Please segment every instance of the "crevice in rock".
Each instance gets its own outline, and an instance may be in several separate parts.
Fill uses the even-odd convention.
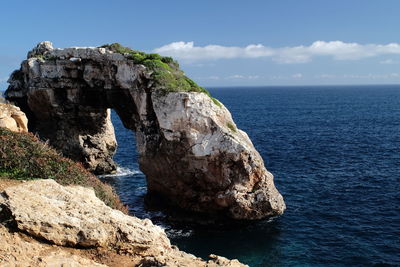
[[[11,211],[6,205],[0,204],[0,224],[4,225],[5,227],[9,229],[10,232],[18,232],[18,229],[17,224],[13,215]]]

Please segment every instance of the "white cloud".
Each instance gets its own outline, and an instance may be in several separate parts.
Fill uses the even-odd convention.
[[[189,61],[198,61],[222,59],[245,58],[269,58],[276,62],[285,64],[302,63],[310,62],[314,57],[323,56],[331,57],[335,60],[357,60],[365,58],[386,55],[400,55],[400,43],[391,43],[383,45],[379,44],[369,44],[347,43],[340,41],[317,41],[308,46],[301,46],[273,48],[259,44],[251,44],[244,47],[212,45],[200,46],[195,46],[193,42],[183,42],[181,41],[168,44],[154,50],[154,52],[174,57],[178,59]]]
[[[272,51],[260,44],[256,45],[249,45],[245,47],[237,47],[233,46],[231,47],[216,45],[209,45],[201,47],[194,46],[194,42],[184,42],[174,42],[156,49],[155,48],[154,52],[164,55],[166,55],[182,59],[192,60],[211,59],[219,59],[242,58],[249,58],[266,57],[271,56]]]
[[[315,78],[324,79],[333,79],[337,78],[337,75],[331,74],[322,74],[318,75],[315,75]]]
[[[266,75],[262,76],[258,75],[248,75],[236,74],[228,76],[210,76],[196,77],[196,80],[209,81],[223,81],[248,82],[256,80],[273,81],[283,81],[288,82],[292,81],[299,82],[300,79],[308,79],[309,77],[304,75],[301,73],[295,73],[291,75]],[[325,73],[312,76],[313,78],[321,80],[330,81],[335,80],[335,82],[343,80],[352,80],[357,81],[368,80],[376,82],[377,81],[383,81],[390,82],[397,81],[400,77],[400,73],[388,73],[374,74],[370,73],[364,74],[334,74]]]
[[[270,80],[285,80],[289,78],[283,75],[273,75],[268,77]]]
[[[383,60],[378,63],[382,64],[399,64],[399,62],[392,59],[385,59],[387,60]]]
[[[225,78],[228,79],[244,79],[251,80],[258,79],[261,77],[258,75],[244,75],[234,74],[236,75],[232,75]]]
[[[400,73],[394,73],[374,74],[371,73],[367,74],[343,74],[339,75],[331,74],[326,74],[316,75],[315,78],[324,79],[354,79],[373,80],[387,80],[391,79],[400,78]]]
[[[214,75],[210,76],[196,77],[197,80],[212,80],[216,81],[221,80],[254,80],[262,78],[264,78],[258,75],[249,75],[233,74],[235,75],[225,76],[216,76]]]
[[[211,67],[215,66],[215,63],[194,63],[196,64],[191,64],[191,67],[197,67],[202,68],[207,67]]]
[[[243,75],[236,74],[228,77],[226,78],[228,79],[243,79],[246,77]]]

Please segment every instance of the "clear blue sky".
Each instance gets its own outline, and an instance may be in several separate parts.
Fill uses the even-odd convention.
[[[368,84],[391,84],[400,82],[400,0],[338,0],[332,1],[318,0],[282,0],[270,1],[244,0],[160,1],[73,1],[33,1],[5,0],[0,3],[0,89],[5,89],[8,84],[4,81],[26,56],[27,51],[43,40],[51,40],[55,47],[84,46],[97,46],[107,43],[117,42],[138,50],[153,51],[176,57],[187,74],[201,85],[207,86],[258,85]]]

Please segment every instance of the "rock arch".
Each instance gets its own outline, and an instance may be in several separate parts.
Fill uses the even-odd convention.
[[[146,176],[149,192],[163,196],[172,204],[182,209],[214,215],[218,214],[237,219],[255,219],[282,214],[285,208],[283,198],[275,188],[272,175],[265,169],[263,161],[246,134],[236,127],[228,110],[184,75],[175,61],[152,54],[148,55],[116,45],[101,47],[82,47],[54,49],[50,42],[43,42],[27,54],[28,58],[22,62],[20,69],[13,72],[9,80],[10,85],[6,92],[6,98],[16,103],[28,116],[30,130],[36,132],[65,155],[82,163],[94,173],[112,172],[116,168],[112,158],[116,148],[114,130],[110,120],[109,108],[115,110],[126,128],[133,130],[136,134],[140,168]]]

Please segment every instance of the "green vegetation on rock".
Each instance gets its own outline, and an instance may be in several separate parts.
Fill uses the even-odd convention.
[[[153,87],[154,88],[165,94],[171,92],[199,92],[207,94],[211,98],[214,103],[220,107],[222,106],[220,102],[211,96],[209,92],[205,89],[196,84],[193,80],[184,75],[184,71],[180,70],[178,62],[170,57],[164,57],[154,53],[148,54],[125,47],[118,43],[114,43],[101,46],[102,48],[106,48],[114,52],[122,54],[136,64],[141,64],[147,67],[152,72],[151,76],[154,82]]]
[[[237,132],[237,131],[236,127],[231,123],[229,122],[228,121],[227,126],[232,132]]]
[[[44,60],[44,55],[40,54],[39,54],[35,56],[36,58]]]
[[[24,180],[41,179],[53,179],[63,185],[79,185],[94,188],[97,197],[103,201],[109,206],[122,211],[127,212],[127,208],[121,203],[117,195],[110,186],[102,182],[95,176],[86,170],[79,164],[62,156],[55,150],[39,140],[37,137],[30,133],[18,133],[10,131],[4,128],[0,128],[0,178]]]

